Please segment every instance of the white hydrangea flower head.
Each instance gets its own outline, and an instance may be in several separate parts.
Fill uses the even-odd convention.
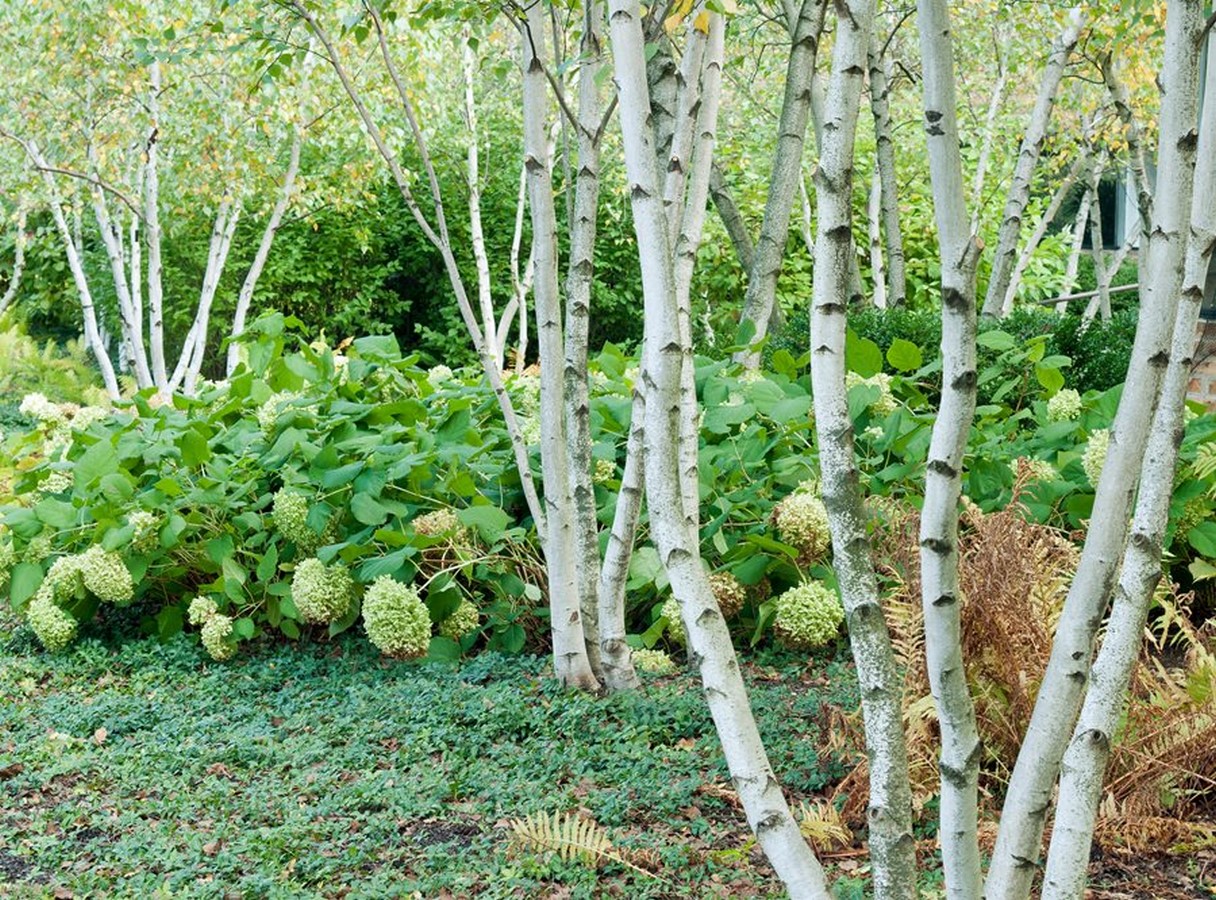
[[[282,407],[299,397],[296,392],[278,392],[271,395],[257,410],[255,414],[260,427],[264,434],[268,436],[273,433]]]
[[[723,616],[726,620],[732,618],[740,612],[746,599],[746,590],[734,575],[728,572],[718,572],[710,575],[708,580]]]
[[[155,513],[144,510],[134,510],[128,516],[128,523],[133,529],[132,547],[138,552],[146,552],[155,548],[159,541],[160,517]]]
[[[314,557],[301,561],[296,567],[291,584],[292,599],[303,620],[312,623],[329,623],[340,619],[349,612],[353,601],[353,582],[347,570],[341,565],[326,566],[322,561]]]
[[[22,557],[23,562],[41,562],[51,555],[53,548],[53,537],[51,531],[43,531],[28,542]]]
[[[875,425],[871,425],[864,429],[862,433],[863,438],[870,441],[876,441],[882,438],[884,434],[884,430],[882,427]]]
[[[442,621],[439,627],[440,634],[455,641],[459,641],[467,635],[476,631],[480,624],[480,613],[477,607],[471,602],[463,599],[454,612]]]
[[[775,524],[783,540],[801,551],[812,560],[822,557],[829,548],[831,539],[826,508],[818,496],[818,481],[811,480],[804,483],[777,505],[774,511]]]
[[[66,415],[60,406],[48,400],[46,396],[41,393],[35,392],[24,396],[18,410],[22,415],[35,419],[50,428],[58,428],[66,424]]]
[[[193,598],[188,607],[187,616],[189,623],[196,626],[202,625],[218,614],[218,608],[216,603],[212,598],[200,595]]]
[[[57,494],[65,492],[71,489],[73,484],[73,476],[70,471],[60,470],[52,470],[38,486],[40,491],[45,494]]]
[[[607,459],[597,459],[594,461],[593,482],[598,485],[606,485],[615,479],[617,474],[617,465],[615,460]]]
[[[745,369],[739,377],[739,382],[746,384],[753,384],[764,380],[764,376],[758,369]]]
[[[676,664],[666,652],[656,649],[637,649],[632,652],[632,659],[635,669],[642,672],[657,675],[665,675],[673,673],[676,669]]]
[[[17,561],[15,548],[12,542],[11,534],[6,526],[0,523],[0,585],[6,582],[8,574]]]
[[[835,591],[818,582],[804,582],[777,597],[774,631],[783,644],[792,649],[808,650],[823,646],[835,638],[844,619],[844,610]]]
[[[467,532],[454,511],[447,507],[437,509],[414,518],[412,523],[417,534],[432,537],[450,535],[454,541],[460,542],[467,536]]]
[[[631,388],[636,384],[640,376],[640,367],[636,365],[625,368],[623,373],[623,377],[628,386]]]
[[[233,633],[233,621],[228,615],[216,614],[208,618],[204,623],[201,630],[201,641],[207,653],[216,661],[224,661],[235,655],[237,649],[234,641],[230,640]]]
[[[684,646],[687,642],[687,634],[681,616],[679,604],[675,597],[671,597],[666,600],[661,608],[661,616],[667,620],[666,632],[668,637],[675,643]]]
[[[522,441],[529,446],[533,446],[538,445],[541,441],[541,425],[539,417],[534,415],[530,415],[525,417],[520,417],[518,420]]]
[[[73,616],[56,604],[53,591],[44,584],[35,594],[26,610],[27,621],[40,643],[49,651],[56,651],[64,648],[75,639],[78,628],[78,622]]]
[[[1092,432],[1086,444],[1082,459],[1082,465],[1086,475],[1091,484],[1096,487],[1107,456],[1110,440],[1109,429],[1100,429]]]
[[[1018,457],[1011,463],[1010,467],[1016,477],[1022,470],[1026,470],[1030,481],[1042,483],[1055,480],[1057,474],[1053,465],[1049,461],[1026,457]]]
[[[1074,389],[1064,388],[1059,391],[1047,401],[1047,418],[1049,422],[1071,421],[1077,419],[1081,413],[1082,405],[1080,394]]]
[[[317,545],[318,535],[306,524],[310,505],[308,498],[301,492],[285,487],[274,494],[272,513],[272,521],[277,531],[286,539],[309,550]]]
[[[454,375],[453,370],[449,367],[440,363],[427,371],[427,379],[431,385],[437,387],[452,379]]]
[[[78,567],[84,586],[100,600],[122,606],[134,599],[134,585],[131,575],[119,553],[104,550],[100,545],[93,545],[78,556]]]
[[[605,393],[611,384],[608,376],[602,371],[597,369],[589,372],[588,381],[589,391],[593,393]]]
[[[412,658],[425,655],[430,646],[431,622],[428,610],[413,586],[401,583],[388,576],[381,576],[374,581],[364,594],[362,616],[369,640],[385,655],[401,658]]]
[[[846,389],[861,385],[866,385],[877,387],[881,395],[867,407],[871,413],[878,417],[885,417],[898,408],[898,403],[894,397],[891,389],[892,379],[890,374],[881,372],[869,377],[863,377],[856,372],[848,371],[846,375]]]
[[[72,446],[72,436],[70,430],[62,427],[49,432],[43,443],[42,453],[45,458],[52,461],[66,458],[67,450]]]
[[[76,410],[71,421],[71,427],[75,430],[84,431],[93,424],[108,419],[111,411],[103,406],[82,406]]]

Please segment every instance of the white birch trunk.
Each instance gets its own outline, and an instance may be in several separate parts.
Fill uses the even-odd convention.
[[[812,84],[820,36],[827,6],[819,0],[803,0],[798,17],[791,25],[791,46],[786,71],[785,87],[763,221],[749,270],[741,320],[753,322],[754,332],[750,342],[755,344],[767,336],[774,313],[776,288],[789,235],[790,218],[800,176],[812,104]],[[758,368],[760,360],[759,353],[743,349],[734,358],[750,369]]]
[[[1004,100],[1008,77],[1008,70],[1006,59],[1011,32],[1007,23],[997,25],[997,30],[1005,33],[997,42],[997,79],[993,87],[987,111],[979,156],[971,187],[970,201],[972,212],[970,231],[978,235],[983,204],[983,190],[996,131],[996,121]]]
[[[138,387],[142,389],[152,384],[144,350],[142,336],[137,329],[134,317],[134,307],[130,292],[130,281],[121,229],[111,218],[101,188],[95,186],[92,191],[92,202],[95,218],[110,265],[120,320],[121,339],[124,352],[133,363]]]
[[[995,317],[1000,315],[1016,254],[1021,227],[1021,220],[1028,200],[1033,176],[1065,69],[1079,38],[1085,18],[1080,6],[1071,11],[1066,29],[1055,41],[1044,72],[1034,107],[1023,138],[1005,207],[983,309],[984,317]]]
[[[1088,224],[1091,246],[1091,257],[1095,274],[1096,288],[1095,296],[1082,315],[1082,328],[1087,326],[1100,309],[1104,321],[1108,321],[1111,315],[1109,290],[1111,275],[1108,271],[1103,241],[1103,224],[1099,194],[1099,187],[1104,161],[1100,161],[1094,168],[1092,173],[1089,194],[1090,206]]]
[[[694,5],[688,16],[687,38],[684,51],[677,72],[677,91],[670,153],[664,172],[664,211],[669,229],[669,243],[674,246],[682,218],[686,184],[694,147],[694,132],[701,99],[701,75],[708,36],[695,25],[698,16],[704,9],[704,2]]]
[[[295,181],[299,170],[302,147],[302,135],[298,127],[293,134],[288,163],[278,197],[266,225],[253,260],[240,289],[230,332],[230,342],[227,353],[226,370],[228,376],[232,375],[241,358],[240,347],[236,340],[243,334],[249,310],[257,284],[269,255],[271,247],[281,225],[283,217],[294,195]]]
[[[882,228],[885,239],[887,271],[886,299],[889,306],[903,306],[906,301],[906,268],[898,204],[898,187],[889,108],[890,84],[890,58],[876,52],[877,48],[872,45],[869,56],[870,102],[874,123],[876,146],[876,162],[881,191],[880,206]]]
[[[164,349],[162,239],[162,231],[159,215],[159,96],[162,88],[159,62],[153,60],[148,69],[149,81],[147,108],[151,125],[145,149],[146,162],[144,177],[144,214],[148,261],[147,273],[149,316],[149,352],[153,382],[162,393],[168,390],[168,379]]]
[[[1127,89],[1119,77],[1116,60],[1109,54],[1103,58],[1101,66],[1104,80],[1118,114],[1125,125],[1125,135],[1128,145],[1128,157],[1135,188],[1142,233],[1147,237],[1152,217],[1152,190],[1147,171],[1146,155],[1142,131],[1136,119]]]
[[[1022,249],[1012,272],[1001,315],[1006,316],[1011,312],[1016,298],[1020,282],[1030,261],[1054,220],[1067,196],[1071,191],[1080,175],[1089,165],[1089,155],[1088,150],[1077,157],[1069,169],[1064,179],[1057,187],[1031,235]]]
[[[121,395],[113,365],[105,348],[89,284],[75,237],[63,211],[63,200],[45,159],[35,142],[22,140],[22,145],[35,167],[39,169],[48,195],[53,218],[63,243],[69,267],[76,285],[81,305],[85,343],[95,358],[107,392],[113,401],[119,399]]]
[[[20,200],[17,211],[16,230],[14,244],[14,262],[4,294],[0,298],[0,316],[4,313],[16,298],[22,279],[25,266],[25,251],[27,242],[26,227],[28,219],[28,206],[26,202]]]
[[[831,77],[828,86],[816,183],[818,215],[811,328],[811,375],[823,499],[828,512],[833,548],[833,566],[845,611],[860,688],[870,779],[868,819],[874,890],[876,898],[915,897],[916,871],[908,765],[902,721],[902,689],[880,601],[854,453],[853,428],[846,401],[845,335],[850,292],[850,258],[853,254],[852,227],[852,194],[855,136],[874,9],[874,0],[854,0],[839,4]]]
[[[561,304],[558,285],[558,255],[555,212],[546,136],[547,81],[544,70],[545,41],[543,8],[536,3],[529,7],[526,26],[521,30],[524,140],[534,247],[535,274],[534,293],[540,364],[540,395],[541,457],[548,532],[545,546],[555,673],[562,685],[596,691],[599,685],[589,659],[580,604],[580,583],[577,570],[578,540],[569,472],[568,438],[565,415],[564,354]]]
[[[986,888],[987,896],[1023,900],[1029,893],[1039,854],[1045,818],[1064,752],[1078,715],[1089,676],[1095,633],[1105,614],[1127,535],[1132,496],[1144,457],[1148,430],[1158,403],[1164,372],[1169,360],[1178,303],[1193,190],[1197,111],[1199,34],[1203,24],[1203,5],[1197,0],[1173,0],[1169,3],[1165,35],[1165,56],[1160,80],[1163,91],[1160,133],[1160,163],[1146,270],[1142,273],[1140,317],[1124,390],[1111,431],[1110,446],[1097,488],[1090,529],[1057,629],[1049,662],[1032,717],[1010,781]]]
[[[500,343],[493,304],[491,276],[485,242],[481,210],[478,119],[474,94],[475,56],[469,42],[470,30],[466,25],[463,43],[462,66],[464,81],[464,100],[467,134],[466,173],[471,248],[473,253],[477,278],[477,291],[487,351],[497,359],[501,368],[504,350]]]
[[[794,900],[829,897],[823,872],[797,828],[764,752],[726,626],[702,568],[698,542],[688,526],[681,488],[678,448],[679,385],[684,356],[691,350],[682,344],[676,303],[673,262],[654,148],[640,11],[635,0],[610,0],[609,13],[625,158],[642,272],[646,330],[644,375],[646,398],[646,486],[652,533],[682,612],[691,658],[700,669],[706,696],[740,800],[757,838]]]
[[[1084,894],[1095,821],[1102,794],[1103,777],[1126,704],[1129,682],[1139,654],[1149,607],[1162,572],[1161,559],[1179,447],[1184,431],[1184,403],[1195,344],[1195,332],[1216,237],[1216,211],[1209,200],[1216,191],[1216,66],[1209,66],[1205,85],[1182,297],[1175,324],[1169,362],[1142,467],[1130,539],[1126,546],[1110,619],[1094,667],[1082,710],[1062,764],[1058,804],[1044,878],[1043,897],[1049,900],[1079,900]]]
[[[1076,283],[1089,214],[1089,191],[1088,186],[1082,197],[1073,226],[1072,241],[1066,266],[1064,279],[1061,288],[1060,296],[1066,296],[1071,293]],[[1061,316],[1067,312],[1067,302],[1062,302],[1056,305],[1057,311]]]
[[[872,172],[866,210],[867,220],[868,247],[871,267],[873,288],[872,299],[874,306],[880,309],[886,309],[888,304],[885,280],[885,270],[882,252],[881,221],[881,194],[882,190],[881,177],[877,165]]]
[[[942,393],[929,448],[919,537],[924,640],[928,675],[941,733],[940,774],[941,780],[939,833],[948,898],[978,898],[981,887],[981,867],[978,840],[978,780],[982,749],[962,652],[959,575],[958,518],[962,471],[976,403],[976,270],[982,245],[968,223],[958,135],[953,55],[947,0],[918,0],[924,83],[924,120],[941,257],[942,331]]]
[[[745,274],[750,271],[753,262],[754,248],[748,228],[726,183],[721,169],[716,162],[711,166],[710,185],[710,194],[719,217],[736,253],[740,266]]]
[[[581,56],[577,134],[577,166],[574,178],[566,293],[564,367],[562,374],[565,397],[564,409],[570,492],[573,507],[575,564],[588,660],[609,691],[635,688],[638,682],[625,636],[625,602],[611,608],[600,607],[600,566],[596,501],[594,492],[588,368],[588,350],[599,193],[599,147],[596,136],[601,114],[599,75],[602,68],[602,5],[592,2],[585,11]],[[605,644],[612,656],[604,659]],[[612,638],[604,639],[601,630]]]

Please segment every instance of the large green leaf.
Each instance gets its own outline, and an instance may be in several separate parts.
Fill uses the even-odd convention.
[[[352,514],[356,520],[365,525],[376,526],[384,522],[388,517],[389,511],[373,497],[366,493],[356,493],[352,498],[350,507]]]

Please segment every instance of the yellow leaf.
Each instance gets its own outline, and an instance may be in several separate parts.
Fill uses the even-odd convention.
[[[707,11],[703,11],[698,14],[694,21],[693,26],[695,29],[703,34],[708,34],[709,26],[709,14]]]

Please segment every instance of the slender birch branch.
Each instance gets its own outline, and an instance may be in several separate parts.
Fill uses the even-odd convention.
[[[25,251],[28,238],[25,231],[28,219],[28,204],[22,199],[18,205],[15,237],[14,244],[14,262],[4,294],[0,298],[0,316],[4,313],[16,298],[22,279],[25,266]]]
[[[982,313],[986,317],[995,317],[1000,314],[1015,258],[1023,213],[1028,200],[1032,179],[1046,135],[1052,111],[1068,61],[1079,40],[1085,17],[1081,7],[1075,7],[1063,32],[1055,41],[1044,72],[1034,107],[1023,138],[1004,210]]]
[[[889,109],[890,83],[889,69],[891,60],[884,53],[872,47],[869,56],[870,102],[875,131],[876,149],[876,165],[879,179],[881,223],[886,245],[887,269],[886,301],[889,306],[903,306],[906,301],[906,266],[899,212],[897,175]]]

